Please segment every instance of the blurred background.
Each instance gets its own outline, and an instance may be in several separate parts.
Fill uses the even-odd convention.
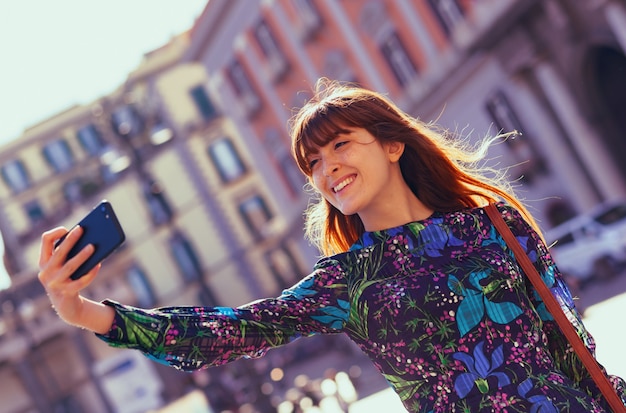
[[[92,3],[65,0],[1,5],[3,70],[0,82],[0,219],[5,273],[0,278],[0,413],[60,412],[345,412],[403,412],[398,400],[361,352],[342,335],[301,339],[258,360],[246,360],[191,374],[161,366],[136,353],[110,349],[91,334],[65,325],[55,315],[36,276],[41,232],[59,225],[72,226],[103,198],[112,202],[128,237],[124,247],[110,257],[86,295],[98,300],[106,298],[143,307],[178,305],[240,305],[260,297],[273,297],[308,273],[320,255],[303,238],[302,213],[310,199],[303,178],[289,155],[288,119],[312,95],[311,88],[319,77],[351,81],[384,93],[412,115],[478,141],[487,135],[516,130],[522,134],[490,149],[489,164],[505,168],[543,228],[576,296],[586,324],[598,341],[598,357],[611,373],[626,376],[626,369],[618,348],[625,337],[619,324],[626,309],[626,219],[626,0],[225,0],[170,2],[147,1]]]

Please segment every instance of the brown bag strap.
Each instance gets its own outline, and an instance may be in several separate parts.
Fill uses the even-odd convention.
[[[505,222],[495,204],[489,204],[485,209],[492,222],[505,241],[508,247],[512,250],[517,261],[541,297],[547,309],[554,318],[565,336],[613,410],[617,413],[626,413],[626,408],[605,374],[569,321],[555,297],[545,283],[508,226]]]

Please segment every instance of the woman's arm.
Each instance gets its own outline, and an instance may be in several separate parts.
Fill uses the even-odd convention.
[[[167,307],[149,310],[139,309],[109,301],[105,303],[115,309],[115,317],[111,331],[99,337],[113,346],[140,350],[152,359],[182,370],[189,371],[208,366],[220,365],[244,357],[259,357],[272,348],[284,345],[302,336],[341,332],[348,318],[349,308],[344,274],[337,264],[331,260],[327,260],[316,266],[316,271],[276,298],[259,300],[237,308],[217,307]]]
[[[78,280],[71,280],[70,275],[93,253],[94,249],[92,245],[87,246],[71,259],[66,261],[67,254],[82,234],[82,228],[78,227],[71,230],[63,243],[56,249],[54,245],[56,241],[68,232],[65,228],[60,227],[43,233],[41,242],[39,264],[39,279],[45,289],[50,300],[59,317],[69,324],[84,328],[99,333],[105,333],[110,330],[115,314],[113,309],[101,303],[95,302],[80,295],[80,291],[87,287],[95,278],[99,270],[99,265]]]

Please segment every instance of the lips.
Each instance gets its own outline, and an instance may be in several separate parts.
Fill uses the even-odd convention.
[[[355,176],[353,175],[344,179],[332,188],[332,189],[334,193],[338,193],[340,191],[355,180]]]

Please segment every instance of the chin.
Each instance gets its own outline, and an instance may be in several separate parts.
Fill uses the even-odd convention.
[[[346,216],[357,215],[358,213],[358,212],[352,209],[344,208],[337,208],[342,214]]]

